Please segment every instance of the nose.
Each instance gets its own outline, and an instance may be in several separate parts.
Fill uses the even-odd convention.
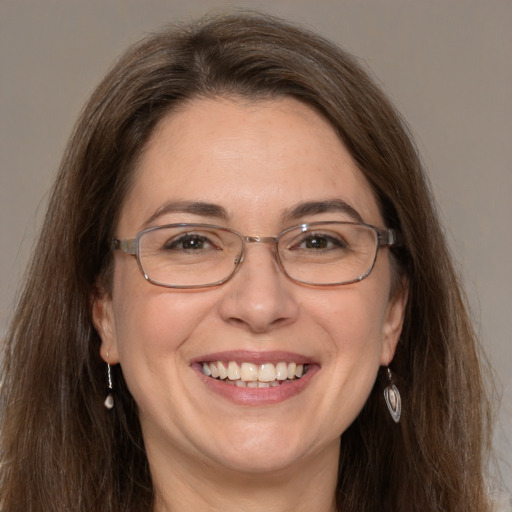
[[[297,317],[299,310],[299,305],[295,295],[295,289],[298,285],[289,280],[279,266],[273,251],[273,247],[266,244],[250,244],[246,249],[244,260],[231,280],[224,285],[225,295],[220,306],[220,313],[224,321],[243,327],[254,333],[262,333],[267,332],[277,327],[292,323]]]

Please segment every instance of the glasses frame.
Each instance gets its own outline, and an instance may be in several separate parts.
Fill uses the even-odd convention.
[[[253,243],[269,243],[275,245],[275,257],[280,268],[291,281],[309,286],[322,287],[342,286],[362,281],[372,272],[376,261],[379,248],[398,246],[398,234],[396,230],[385,228],[384,229],[362,222],[338,221],[316,221],[309,223],[304,223],[292,226],[281,232],[276,236],[247,236],[227,227],[204,223],[176,223],[150,227],[140,231],[133,239],[120,239],[113,237],[111,241],[111,250],[115,251],[119,250],[136,258],[138,266],[146,280],[154,285],[174,289],[197,289],[218,286],[230,280],[243,262],[245,254],[246,245]],[[241,250],[235,259],[232,272],[224,278],[212,283],[196,285],[172,285],[155,281],[146,273],[140,258],[140,240],[146,233],[167,228],[183,228],[181,227],[202,228],[209,228],[229,232],[237,236],[242,242]],[[303,232],[320,225],[324,225],[339,224],[359,226],[371,229],[375,232],[377,242],[373,259],[369,269],[362,275],[352,280],[340,282],[322,284],[296,279],[288,274],[281,260],[278,248],[279,240],[291,231],[299,229]]]

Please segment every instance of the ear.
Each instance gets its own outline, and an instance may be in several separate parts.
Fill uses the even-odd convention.
[[[92,297],[92,315],[93,323],[101,339],[100,355],[104,361],[110,364],[116,364],[119,362],[116,337],[115,320],[113,308],[112,295],[102,288],[97,287],[93,292]]]
[[[404,279],[398,289],[391,296],[388,303],[383,325],[382,340],[381,365],[388,366],[393,359],[402,329],[408,296],[409,285],[408,281]]]

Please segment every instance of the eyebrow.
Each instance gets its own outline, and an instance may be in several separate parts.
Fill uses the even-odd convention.
[[[294,221],[308,216],[320,214],[337,212],[346,214],[351,217],[357,222],[363,222],[363,218],[356,209],[342,199],[331,199],[333,200],[313,201],[299,203],[287,209],[283,215],[284,221]]]
[[[358,222],[364,222],[358,211],[342,199],[331,199],[333,200],[315,201],[311,201],[299,203],[285,210],[282,216],[284,222],[296,221],[300,219],[308,216],[334,212],[343,213],[348,215]],[[170,201],[165,203],[154,212],[144,223],[144,227],[148,227],[161,216],[171,213],[186,213],[206,217],[214,218],[225,221],[228,219],[228,214],[225,208],[219,205],[205,202],[185,201]]]
[[[220,220],[227,220],[228,216],[227,211],[222,206],[210,203],[189,201],[169,201],[164,204],[155,211],[144,223],[145,227],[150,226],[155,220],[164,215],[171,213],[186,213],[206,217],[216,218]]]

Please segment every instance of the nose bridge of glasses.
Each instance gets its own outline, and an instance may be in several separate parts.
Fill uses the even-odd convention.
[[[244,236],[244,241],[247,243],[270,243],[277,244],[277,237],[271,237],[251,236]]]
[[[272,244],[277,249],[278,237],[274,237],[268,236],[269,237],[257,236],[249,236],[241,235],[242,241],[243,239],[244,244],[256,244],[260,243],[265,244]],[[240,257],[235,259],[235,264],[237,265],[241,263],[245,260],[245,252],[243,249]]]

